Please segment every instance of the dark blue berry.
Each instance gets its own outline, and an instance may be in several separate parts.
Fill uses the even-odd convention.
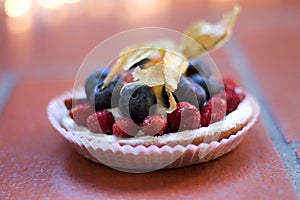
[[[191,80],[198,84],[199,85],[204,89],[206,94],[207,100],[209,99],[216,94],[220,92],[223,88],[223,86],[213,77],[209,77],[209,78],[201,76],[200,74],[195,74],[191,76]]]
[[[133,85],[129,85],[124,88],[121,94],[119,102],[119,107],[123,115],[130,118],[137,123],[141,123],[148,115],[149,117],[149,111],[151,107],[157,103],[156,97],[152,90],[148,87],[144,85],[139,85],[135,84]]]
[[[164,85],[161,93],[161,99],[163,104],[167,107],[169,107],[170,106],[169,99],[168,95],[166,91],[165,87]]]
[[[189,62],[189,64],[188,68],[186,72],[186,76],[190,76],[189,77],[195,74],[199,74],[205,77],[210,77],[212,74],[210,67],[208,64],[198,59],[194,59]]]
[[[116,79],[110,83],[105,87],[103,87],[103,81],[98,82],[94,90],[94,92],[90,97],[90,103],[95,106],[95,110],[98,111],[111,108],[118,107],[118,104],[120,96],[120,91],[124,84],[123,83],[123,82],[118,79]]]
[[[102,70],[97,70],[90,74],[90,75],[87,79],[85,83],[85,90],[87,98],[89,99],[92,94],[93,94],[96,86],[98,82],[103,82],[103,81],[108,74],[110,70],[109,69],[106,69]]]
[[[189,77],[184,77],[183,75],[180,79],[180,81],[177,86],[177,88],[173,93],[175,98],[177,102],[187,102],[195,106],[199,109],[201,108],[206,101],[206,94],[203,88],[189,79]]]

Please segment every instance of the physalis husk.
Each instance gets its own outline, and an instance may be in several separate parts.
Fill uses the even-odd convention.
[[[128,70],[135,64],[146,58],[155,59],[155,62],[149,62],[146,66],[142,68],[138,66],[134,69],[133,74],[134,80],[137,82],[131,84],[143,84],[153,88],[154,87],[164,86],[169,99],[170,106],[166,112],[171,112],[176,109],[176,102],[172,92],[177,89],[177,86],[180,80],[181,75],[185,72],[188,66],[188,60],[219,47],[230,37],[236,20],[240,11],[239,6],[235,6],[232,12],[224,15],[222,20],[214,24],[204,21],[198,21],[187,29],[179,45],[177,45],[173,42],[168,40],[164,40],[132,46],[123,50],[121,53],[119,58],[104,81],[104,87],[119,75],[122,70]]]
[[[186,57],[186,58],[190,59],[222,46],[226,40],[230,37],[235,23],[238,16],[240,12],[240,7],[236,5],[231,13],[224,14],[222,20],[214,24],[204,21],[199,21],[190,26],[184,33],[186,36],[182,38],[179,48]],[[199,45],[194,45],[198,43]]]

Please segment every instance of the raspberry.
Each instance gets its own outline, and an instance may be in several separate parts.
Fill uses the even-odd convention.
[[[78,104],[76,105],[70,110],[69,115],[77,124],[81,125],[86,126],[86,121],[88,116],[92,114],[94,112],[92,108],[89,103],[85,103],[81,104]]]
[[[243,99],[245,98],[245,94],[241,92],[238,93],[234,91],[227,91],[226,94],[226,99],[227,107],[226,114],[228,114],[235,110]]]
[[[228,91],[221,93],[218,94],[214,96],[220,98],[225,99],[225,95],[226,97],[226,106],[227,106],[226,110],[226,114],[228,114],[235,110],[243,99],[245,98],[245,94],[241,91],[237,91],[233,90],[232,91]]]
[[[74,107],[79,104],[89,103],[88,102],[86,99],[76,99],[68,98],[70,99],[66,99],[64,102],[65,105],[68,110],[71,110],[72,108],[73,105]]]
[[[170,130],[173,132],[186,130],[190,130],[199,128],[201,121],[201,117],[200,112],[196,107],[192,105],[187,102],[179,102],[176,109],[172,113],[168,114],[167,119],[169,126]]]
[[[226,114],[226,101],[222,98],[216,97],[212,97],[204,107],[202,108],[201,113],[201,126],[207,127],[208,125],[218,121],[222,120]]]
[[[168,129],[168,123],[166,118],[160,115],[153,115],[145,118],[142,124],[142,128],[143,132],[147,135],[156,136],[162,135],[166,133],[167,133]]]
[[[122,118],[118,120],[113,124],[112,131],[113,129],[113,134],[119,137],[126,138],[131,137],[136,135],[140,129],[140,127],[132,120],[128,118]]]
[[[125,72],[123,76],[122,74],[122,80],[127,83],[135,82],[134,81],[133,75],[132,71],[127,71],[126,74]]]
[[[244,93],[241,91],[235,93],[238,95],[238,96],[240,100],[240,101],[244,100],[246,96],[245,93]]]
[[[237,86],[236,82],[232,79],[230,78],[226,78],[222,80],[224,81],[223,82],[225,91],[233,91]]]
[[[99,133],[99,132],[111,135],[112,133],[112,127],[115,121],[113,116],[111,112],[103,110],[92,114],[87,118],[87,126],[89,130],[95,133]]]

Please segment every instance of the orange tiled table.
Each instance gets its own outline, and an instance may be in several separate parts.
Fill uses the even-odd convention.
[[[163,26],[181,31],[186,24],[199,18],[217,19],[221,11],[228,9],[232,5],[219,1],[203,1],[199,7],[196,1],[188,1],[184,4],[177,0],[166,5],[164,12],[158,13],[144,13],[150,15],[144,19],[142,14],[138,15],[142,19],[136,19],[129,14],[127,21],[114,14],[108,18],[87,17],[83,14],[65,19],[64,23],[52,24],[58,20],[50,13],[50,25],[41,19],[37,19],[28,31],[18,32],[10,26],[12,22],[2,13],[0,17],[0,34],[1,38],[0,55],[0,199],[155,199],[298,199],[300,192],[300,168],[299,159],[300,153],[299,114],[298,110],[300,98],[296,93],[298,83],[299,61],[297,48],[300,44],[299,14],[300,4],[296,1],[275,2],[269,1],[264,2],[242,1],[243,13],[237,24],[233,38],[222,48],[212,53],[212,56],[224,75],[230,75],[236,77],[242,85],[255,95],[262,107],[262,113],[259,122],[254,126],[249,135],[234,151],[212,162],[178,169],[166,170],[143,174],[127,174],[90,162],[79,155],[51,126],[47,119],[45,108],[49,100],[56,95],[72,87],[74,78],[81,62],[91,49],[110,35],[129,28],[144,26]],[[124,7],[120,5],[110,12],[125,12],[127,9],[117,10]]]

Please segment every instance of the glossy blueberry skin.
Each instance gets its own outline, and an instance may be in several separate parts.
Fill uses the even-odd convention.
[[[90,74],[90,75],[87,79],[85,83],[85,92],[88,99],[90,98],[90,97],[94,92],[95,88],[98,83],[99,82],[103,82],[103,81],[110,71],[110,69],[106,69],[102,70],[97,70]]]
[[[119,102],[119,107],[123,115],[130,118],[137,123],[142,123],[144,119],[148,116],[149,116],[149,111],[151,107],[157,103],[157,100],[155,95],[152,90],[148,87],[144,85],[129,85],[124,88],[121,94]]]
[[[196,74],[199,74],[204,77],[208,77],[212,76],[212,73],[209,65],[203,61],[202,61],[198,59],[194,59],[189,62],[189,65],[186,72],[186,76],[190,77]]]
[[[199,85],[194,82],[188,77],[182,76],[180,79],[180,81],[177,86],[177,88],[173,93],[174,96],[177,102],[187,102],[195,106],[199,109],[202,108],[202,107],[206,101],[206,94],[204,89]]]
[[[206,95],[206,99],[208,100],[213,96],[218,93],[223,89],[223,87],[215,78],[211,77],[204,77],[199,74],[195,74],[191,76],[191,80],[201,86],[205,91]]]
[[[118,104],[120,96],[120,91],[124,84],[120,79],[116,79],[110,83],[105,87],[103,87],[103,81],[98,83],[95,88],[89,99],[90,99],[91,106],[92,105],[94,105],[96,111],[99,111],[104,109],[108,109],[116,107],[118,107]]]

